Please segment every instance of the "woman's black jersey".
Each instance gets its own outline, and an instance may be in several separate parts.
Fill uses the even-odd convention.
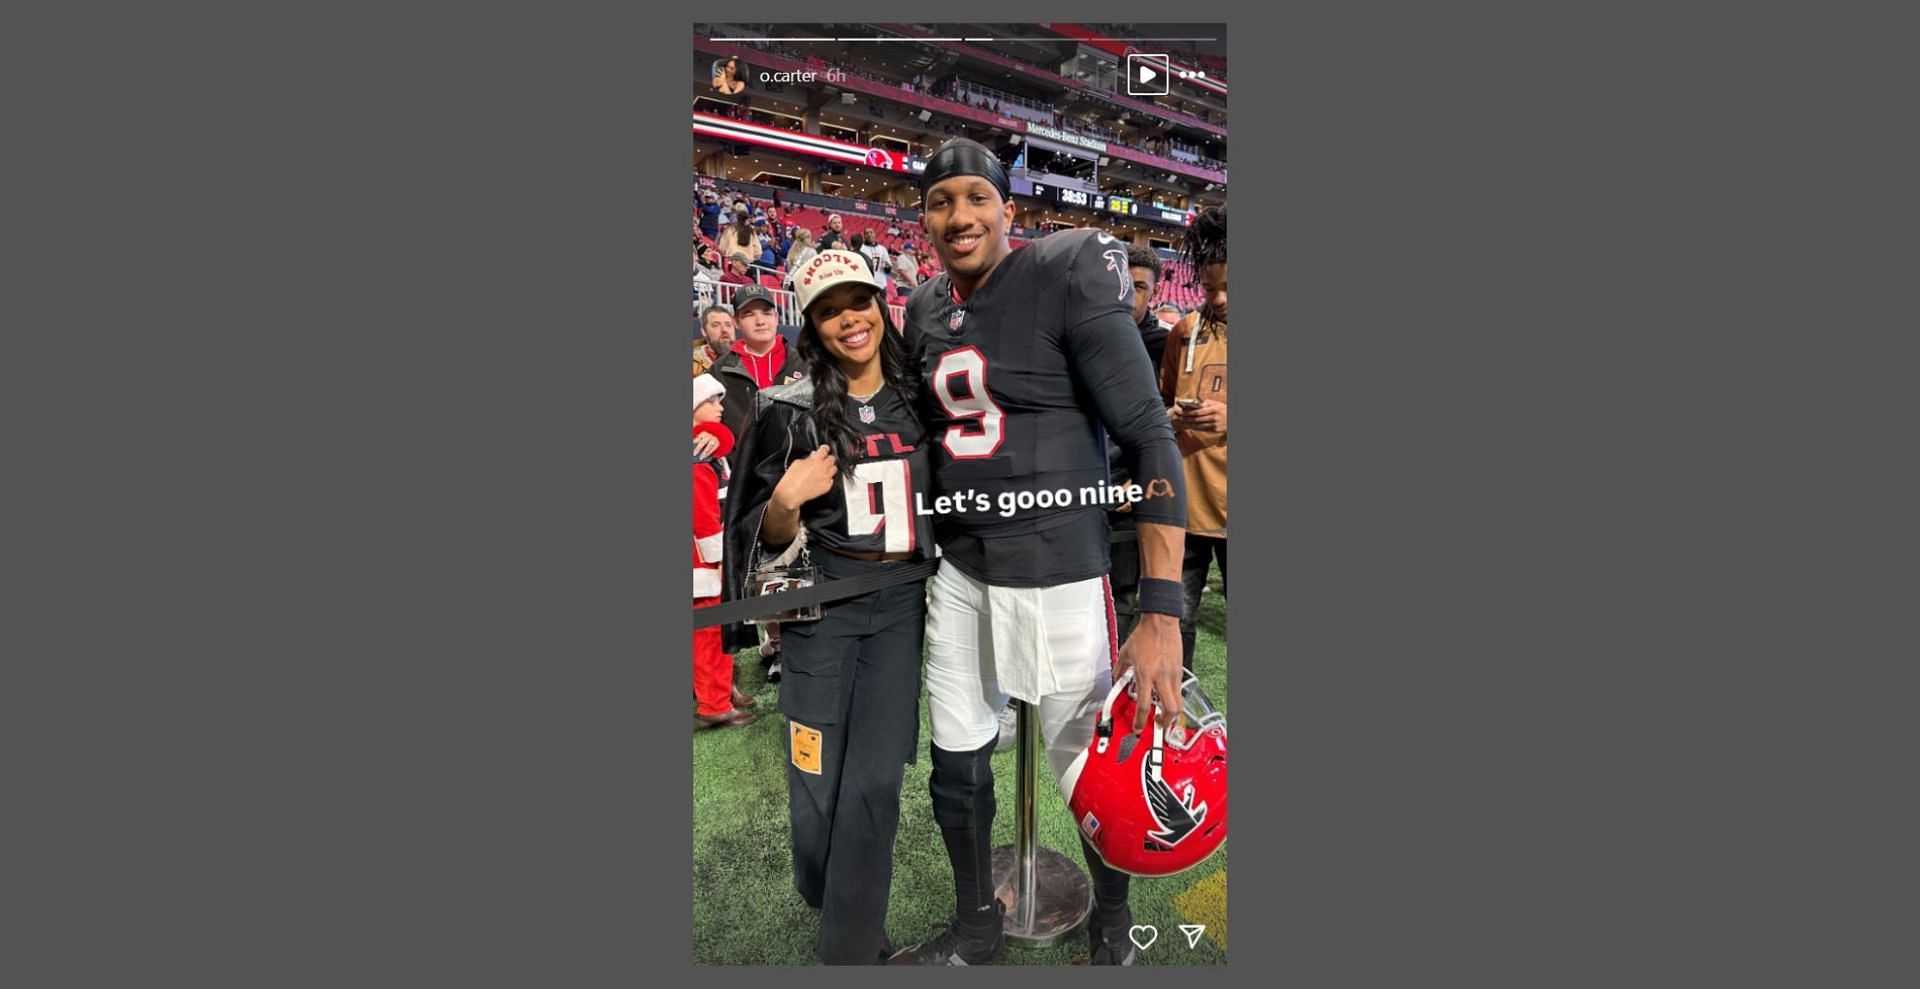
[[[924,513],[932,478],[924,429],[908,401],[889,385],[863,404],[848,397],[848,415],[864,446],[853,463],[842,462],[833,488],[802,506],[801,517],[810,547],[853,553],[909,553],[913,559],[930,559],[935,553],[931,517]],[[754,562],[780,550],[760,543],[761,521],[774,490],[790,464],[809,455],[822,441],[810,418],[814,400],[813,382],[806,379],[761,390],[729,494],[725,553],[729,590],[739,593]]]

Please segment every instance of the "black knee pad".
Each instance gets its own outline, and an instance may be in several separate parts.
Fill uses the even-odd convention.
[[[929,787],[933,812],[937,823],[942,829],[990,828],[996,810],[991,763],[995,742],[991,741],[973,752],[951,752],[930,744],[931,766]]]

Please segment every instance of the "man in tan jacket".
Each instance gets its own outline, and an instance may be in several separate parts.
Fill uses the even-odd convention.
[[[1226,210],[1202,211],[1184,238],[1184,254],[1203,291],[1204,306],[1182,319],[1168,335],[1161,363],[1161,393],[1168,406],[1185,470],[1188,512],[1182,578],[1186,596],[1186,613],[1181,623],[1184,665],[1191,671],[1195,639],[1195,619],[1212,561],[1218,560],[1225,594],[1227,575],[1227,303]]]
[[[707,372],[713,363],[732,352],[735,333],[735,326],[731,309],[721,305],[710,305],[701,313],[701,328],[703,339],[694,344],[692,352],[693,377]]]

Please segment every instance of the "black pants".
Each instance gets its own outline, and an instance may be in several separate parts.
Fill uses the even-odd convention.
[[[820,621],[783,624],[784,677],[780,685],[780,709],[788,717],[790,824],[796,886],[804,900],[822,910],[818,952],[826,964],[875,964],[883,947],[904,764],[914,759],[918,735],[918,713],[925,617],[924,582],[912,582],[825,605]],[[842,557],[825,550],[811,554],[821,580],[841,579],[897,566]]]
[[[1211,561],[1217,558],[1222,575],[1222,594],[1226,594],[1228,568],[1226,539],[1200,536],[1188,533],[1185,538],[1185,547],[1182,571],[1182,581],[1185,594],[1185,609],[1180,625],[1183,649],[1183,665],[1188,672],[1192,670],[1196,636],[1195,626],[1199,604],[1205,587]]]

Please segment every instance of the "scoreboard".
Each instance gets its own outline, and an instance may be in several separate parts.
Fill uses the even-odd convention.
[[[1033,196],[1048,202],[1122,216],[1135,217],[1176,225],[1187,225],[1192,221],[1189,214],[1156,206],[1143,206],[1131,197],[1093,192],[1034,180],[1031,184]]]

